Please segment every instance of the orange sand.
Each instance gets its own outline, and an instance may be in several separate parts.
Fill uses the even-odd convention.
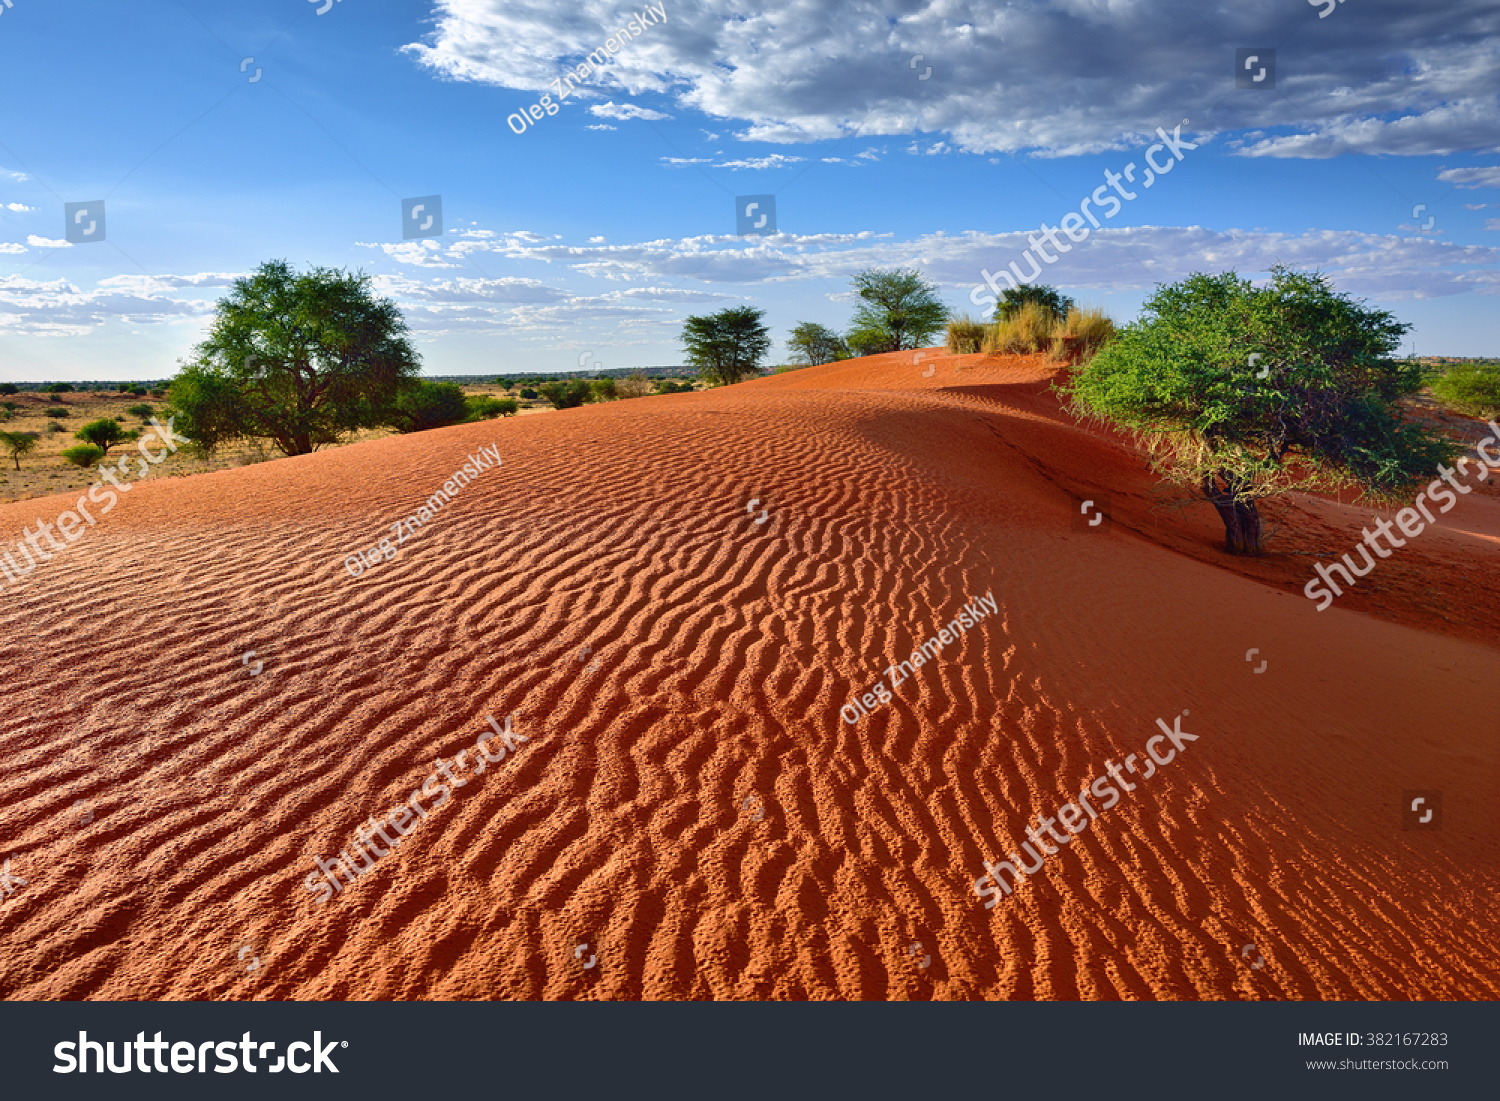
[[[1486,485],[1322,614],[1300,592],[1318,553],[1350,551],[1369,510],[1300,495],[1274,506],[1272,555],[1231,561],[1206,503],[1176,508],[1125,441],[1061,413],[1040,361],[905,354],[816,367],[737,386],[398,437],[221,473],[140,483],[78,543],[19,586],[1,588],[0,854],[26,882],[0,904],[0,994],[10,998],[994,998],[1494,998],[1500,995],[1500,724],[1497,720],[1500,502]],[[1018,848],[1026,828],[1187,708],[1197,741],[989,911],[972,891],[984,864]],[[302,885],[310,869],[483,733],[493,713],[530,740],[457,792],[368,874],[323,906]],[[838,708],[988,590],[1000,609],[854,726]],[[504,456],[385,564],[353,581],[341,560],[378,540],[489,442]],[[0,550],[69,505],[57,497],[0,506]],[[1402,832],[1399,806],[1403,789],[1441,789],[1443,829]],[[1109,531],[1075,531],[1073,496],[1111,498]]]

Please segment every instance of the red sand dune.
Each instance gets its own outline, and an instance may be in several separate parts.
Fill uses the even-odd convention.
[[[0,855],[24,882],[0,904],[0,994],[10,998],[1132,998],[1497,998],[1500,784],[1497,724],[1500,502],[1486,485],[1322,614],[1300,592],[1318,553],[1351,550],[1367,509],[1300,496],[1275,506],[1272,555],[1229,561],[1207,504],[1176,508],[1125,441],[1061,413],[1041,362],[906,354],[811,368],[722,390],[647,399],[393,438],[216,474],[141,482],[75,546],[0,595],[6,705],[0,715]],[[973,892],[984,865],[1018,849],[1027,828],[1184,712],[1194,741],[991,910]],[[454,793],[367,874],[323,905],[303,885],[308,873],[484,733],[493,714],[529,740]],[[389,533],[478,449],[493,442],[503,457],[380,567],[352,580],[341,561]],[[852,726],[838,712],[974,598],[992,591],[999,608]],[[69,505],[52,498],[0,506],[0,549]],[[1401,829],[1403,790],[1442,790],[1441,831]],[[1111,526],[1078,531],[1073,497],[1109,497]]]

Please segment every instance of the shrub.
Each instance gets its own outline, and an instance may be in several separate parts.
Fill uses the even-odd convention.
[[[559,410],[577,407],[593,398],[593,389],[587,381],[577,380],[569,382],[554,381],[541,384],[540,389],[541,395]]]
[[[1458,366],[1434,382],[1431,388],[1440,401],[1466,414],[1489,420],[1500,414],[1500,367]]]
[[[162,398],[165,394],[165,391],[161,389],[156,389],[154,388],[149,391],[151,397],[158,399]]]
[[[61,451],[61,457],[66,461],[82,468],[87,468],[95,464],[104,457],[105,452],[92,444],[84,444]]]
[[[691,382],[683,381],[681,382],[670,380],[660,380],[657,384],[658,392],[664,394],[686,393],[693,392],[694,388]]]
[[[0,394],[9,395],[14,395],[19,393],[19,388],[13,383],[0,384]]]
[[[616,400],[619,396],[615,380],[606,378],[592,381],[590,385],[593,392],[593,401],[598,402]]]
[[[988,354],[1029,354],[1050,349],[1056,320],[1049,308],[1039,302],[1031,301],[1025,303],[1011,316],[995,323],[989,327],[982,350]]]
[[[2,407],[8,411],[13,412],[20,407],[18,403],[9,401],[0,403],[0,407]]]
[[[136,386],[129,391],[133,396],[144,397],[148,396],[149,392],[146,388],[140,386]]]
[[[521,388],[520,395],[521,399],[536,400],[539,396],[536,390],[529,387]]]
[[[134,384],[130,383],[122,383],[118,385],[117,390],[120,393],[131,393],[133,390]]]
[[[1065,322],[1055,330],[1052,347],[1053,356],[1067,363],[1079,363],[1093,356],[1116,334],[1113,322],[1101,309],[1093,307],[1075,308],[1069,311]]]
[[[126,412],[143,420],[143,422],[149,420],[154,412],[154,408],[149,404],[143,403],[139,403],[129,407]]]
[[[49,434],[55,434],[67,431],[64,427],[54,421],[47,423],[46,430]]]
[[[642,397],[651,394],[653,390],[652,381],[638,374],[617,382],[616,387],[617,396],[623,399]]]
[[[390,423],[398,432],[407,433],[434,429],[460,423],[469,418],[470,412],[466,397],[458,384],[415,380],[404,387],[397,397],[390,415]]]
[[[49,417],[60,418],[69,417],[70,411],[65,408],[58,408],[50,407],[45,410],[45,415]]]
[[[983,348],[985,333],[985,325],[971,319],[965,314],[950,320],[947,326],[946,339],[946,346],[949,352],[955,354],[968,354],[980,352]]]
[[[470,420],[489,419],[499,416],[514,416],[517,412],[520,404],[514,399],[497,399],[486,396],[467,397]]]
[[[508,392],[513,384],[511,380],[504,378],[497,378],[495,384]]]
[[[54,394],[74,392],[75,388],[71,384],[65,383],[54,383],[45,388],[45,392]]]

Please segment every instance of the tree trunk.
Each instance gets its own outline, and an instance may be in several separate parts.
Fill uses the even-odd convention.
[[[1241,488],[1234,478],[1222,474],[1217,477],[1212,475],[1205,477],[1202,487],[1205,495],[1217,510],[1225,528],[1225,544],[1227,553],[1241,555],[1260,555],[1263,549],[1263,529],[1262,520],[1253,500],[1236,500],[1236,490]]]

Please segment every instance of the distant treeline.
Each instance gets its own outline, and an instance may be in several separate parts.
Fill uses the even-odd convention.
[[[463,385],[476,385],[489,384],[498,379],[505,379],[517,383],[536,383],[550,381],[570,381],[579,379],[628,378],[637,375],[648,378],[693,378],[697,374],[693,368],[685,366],[666,367],[662,366],[605,369],[601,368],[545,373],[502,372],[493,374],[473,375],[423,375],[425,379],[437,382],[451,382]]]

